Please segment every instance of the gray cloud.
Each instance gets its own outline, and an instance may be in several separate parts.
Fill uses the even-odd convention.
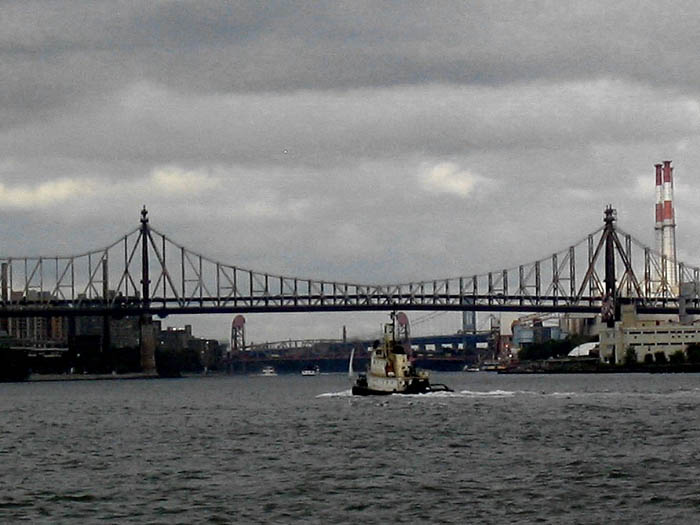
[[[286,94],[185,95],[148,83],[135,83],[98,104],[93,103],[71,113],[0,133],[0,147],[9,154],[34,158],[48,156],[99,161],[131,159],[147,163],[170,162],[229,162],[264,165],[323,165],[333,162],[370,158],[394,158],[408,155],[449,156],[479,151],[572,148],[599,143],[630,143],[655,140],[658,136],[677,141],[697,134],[700,127],[700,106],[697,100],[668,90],[657,90],[618,81],[601,80],[586,83],[540,84],[494,88],[433,85],[333,92],[308,90]]]
[[[677,171],[679,253],[700,263],[700,244],[692,234],[699,224],[691,209],[700,190],[692,174],[700,161],[700,72],[697,60],[699,9],[693,2],[396,2],[93,2],[59,2],[3,2],[0,24],[0,218],[0,247],[13,254],[83,251],[104,244],[137,225],[141,204],[150,206],[153,225],[187,245],[223,261],[268,271],[347,281],[405,281],[495,270],[548,255],[600,226],[603,207],[610,201],[619,208],[621,226],[650,243],[653,239],[653,163],[672,158]],[[276,317],[269,334],[327,335],[333,316],[316,323],[303,316],[284,322]],[[228,324],[213,318],[196,322],[224,338]],[[372,316],[354,316],[359,325],[376,325]]]
[[[29,100],[65,102],[74,94],[99,96],[104,90],[121,86],[136,78],[184,89],[208,92],[257,91],[284,91],[302,89],[342,89],[431,82],[465,84],[498,85],[545,79],[558,81],[610,76],[697,91],[699,70],[695,59],[698,12],[693,2],[619,2],[612,6],[607,2],[510,2],[486,3],[442,2],[440,8],[422,2],[378,3],[294,2],[237,3],[219,2],[118,2],[8,2],[3,7],[0,52],[11,76],[9,101],[24,100],[29,82],[38,96]]]

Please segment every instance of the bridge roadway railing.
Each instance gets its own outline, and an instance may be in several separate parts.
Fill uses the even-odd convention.
[[[319,311],[418,310],[552,312],[600,312],[611,281],[615,300],[634,302],[642,312],[677,312],[679,290],[683,288],[688,314],[700,313],[700,268],[680,263],[673,263],[677,282],[669,278],[669,261],[628,234],[615,229],[612,221],[564,249],[536,261],[475,275],[393,284],[362,284],[286,276],[252,270],[215,260],[189,249],[149,226],[144,209],[141,226],[104,248],[71,256],[0,257],[0,317],[79,315],[108,315],[228,313]]]

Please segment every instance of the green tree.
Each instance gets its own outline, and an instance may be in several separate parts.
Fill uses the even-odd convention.
[[[577,346],[586,342],[589,342],[592,338],[580,336],[570,336],[562,340],[550,340],[540,343],[530,344],[520,350],[517,357],[521,360],[545,360],[551,358],[566,357],[571,350]]]
[[[692,343],[687,346],[686,350],[687,358],[688,362],[693,363],[700,363],[700,344],[696,343]]]
[[[633,347],[629,346],[626,351],[624,361],[625,365],[633,365],[637,363],[638,361],[636,350]]]
[[[672,354],[671,355],[669,359],[670,363],[673,364],[681,364],[685,362],[685,354],[683,350],[678,350]]]
[[[653,364],[654,362],[654,358],[653,354],[649,353],[646,353],[644,357],[644,364],[649,365]]]
[[[658,351],[654,353],[655,362],[658,364],[666,364],[668,361],[665,352],[661,351]]]

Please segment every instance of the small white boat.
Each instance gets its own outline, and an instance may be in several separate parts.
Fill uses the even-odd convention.
[[[320,367],[317,365],[313,367],[306,367],[301,371],[301,375],[304,376],[315,376],[320,375]]]
[[[264,376],[277,376],[277,374],[273,366],[265,366],[262,370],[261,375]]]
[[[498,361],[492,360],[488,360],[483,362],[480,368],[481,371],[493,372],[497,372],[505,369],[505,366]]]

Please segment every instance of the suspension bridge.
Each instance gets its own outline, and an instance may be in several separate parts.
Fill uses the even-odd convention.
[[[602,226],[565,248],[534,262],[480,274],[397,284],[363,284],[279,275],[257,271],[218,261],[189,249],[151,226],[145,206],[138,227],[103,248],[75,255],[16,257],[4,254],[0,258],[1,301],[0,318],[15,317],[100,315],[113,317],[182,314],[409,310],[605,313],[612,316],[619,302],[632,302],[641,313],[670,313],[678,311],[681,301],[689,314],[700,314],[700,268],[670,260],[616,227],[616,211],[611,207],[606,208]]]

